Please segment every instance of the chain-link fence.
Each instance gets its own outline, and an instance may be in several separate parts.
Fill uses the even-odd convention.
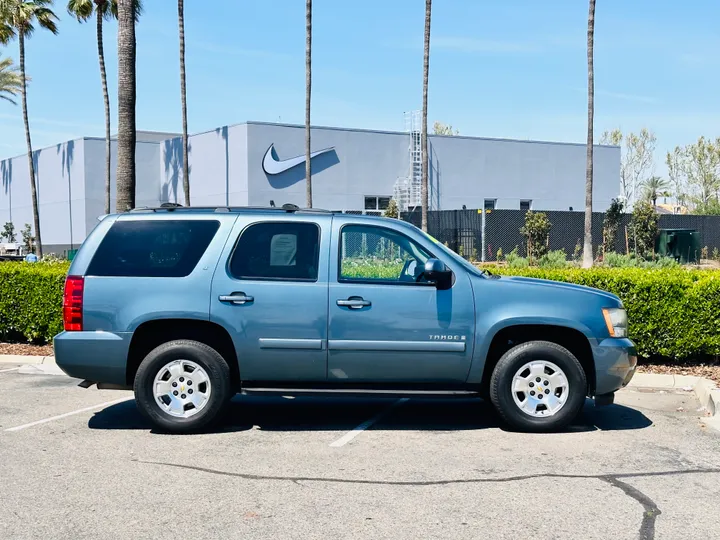
[[[519,232],[525,221],[525,210],[494,210],[490,211],[476,210],[447,210],[428,212],[428,233],[438,240],[466,258],[481,261],[496,261],[499,249],[504,255],[516,248],[519,255],[527,256],[526,238]],[[564,211],[545,211],[551,224],[548,246],[550,250],[564,250],[567,257],[581,256],[584,232],[584,212]],[[674,215],[661,214],[659,218],[659,229],[691,229],[700,232],[700,247],[706,247],[709,254],[715,249],[720,250],[720,216]],[[612,250],[618,253],[631,253],[633,243],[630,214],[622,214]],[[592,219],[593,250],[596,255],[603,243],[603,224],[605,212],[593,212]],[[421,223],[421,214],[419,210],[414,212],[402,213],[401,218],[419,227]]]

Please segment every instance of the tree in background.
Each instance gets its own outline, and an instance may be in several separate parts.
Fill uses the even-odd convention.
[[[387,209],[383,212],[384,217],[399,218],[399,209],[397,203],[393,197],[389,203]]]
[[[645,179],[651,175],[653,167],[653,156],[656,144],[656,136],[646,128],[642,128],[639,134],[630,133],[626,136],[618,129],[603,133],[601,137],[601,144],[610,144],[623,147],[622,152],[620,176],[621,184],[621,194],[628,208],[639,198],[638,193]]]
[[[642,201],[638,201],[634,207],[630,227],[630,241],[633,247],[636,257],[649,258],[654,253],[655,243],[658,233],[658,226],[659,216],[648,202]]]
[[[603,255],[607,253],[615,251],[615,243],[620,221],[622,219],[624,207],[623,202],[617,199],[612,199],[610,207],[606,210],[603,222]]]
[[[105,197],[104,210],[106,214],[110,213],[111,185],[111,126],[109,96],[107,84],[103,40],[103,21],[117,18],[117,0],[68,0],[67,11],[80,22],[87,22],[94,14],[96,21],[96,37],[105,116]],[[140,15],[142,8],[140,0],[135,0],[135,10],[136,18]]]
[[[28,253],[34,252],[34,246],[36,239],[32,234],[32,229],[30,224],[26,223],[21,231],[22,240],[25,247]]]
[[[433,125],[433,131],[435,135],[458,136],[460,132],[456,129],[454,129],[452,125],[448,124],[447,125],[439,121],[435,121]]]
[[[583,249],[583,268],[591,268],[593,263],[592,240],[592,200],[593,178],[593,141],[594,119],[594,34],[595,0],[589,0],[589,7],[587,37],[588,86],[588,93],[587,152],[585,196],[584,242]]]
[[[527,255],[531,262],[533,258],[538,259],[547,253],[548,249],[547,245],[549,232],[552,225],[548,218],[546,213],[529,211],[525,215],[525,222],[524,226],[520,228],[520,233],[526,238],[527,244]]]
[[[14,105],[18,104],[13,98],[22,92],[22,78],[21,73],[18,67],[13,65],[13,62],[11,58],[0,59],[0,99],[7,101]]]
[[[57,17],[51,9],[52,0],[35,0],[31,1],[13,0],[4,0],[0,7],[0,43],[5,45],[14,38],[18,37],[22,112],[26,139],[34,225],[38,257],[42,258],[42,247],[35,172],[27,106],[27,84],[25,56],[25,45],[26,39],[30,38],[35,28],[35,24],[57,35],[58,30],[56,25]]]
[[[697,142],[683,147],[676,147],[672,153],[668,152],[666,159],[670,178],[676,189],[676,199],[679,204],[689,204],[695,214],[720,214],[720,138],[713,140],[700,137]]]
[[[657,198],[662,195],[669,186],[668,181],[658,176],[652,176],[645,180],[642,185],[643,189],[643,198],[646,200],[651,201],[654,208],[656,205]]]
[[[312,0],[306,0],[306,54],[305,58],[306,76],[305,125],[305,151],[306,183],[306,207],[311,209],[313,204],[312,199],[311,164],[311,134],[310,130],[311,104],[312,72],[311,65],[312,41]]]
[[[136,182],[135,161],[136,131],[136,50],[135,27],[136,16],[135,9],[136,5],[133,0],[118,0],[118,132],[117,155],[116,190],[116,211],[125,212],[135,207],[135,186]]]
[[[668,170],[668,174],[672,187],[674,193],[674,197],[677,205],[684,206],[687,204],[686,188],[684,178],[682,171],[682,161],[683,159],[681,147],[676,146],[672,153],[667,151],[666,158],[666,165]]]
[[[185,205],[190,207],[190,185],[189,181],[190,171],[189,167],[188,144],[187,112],[186,93],[185,53],[184,14],[184,0],[178,0],[178,17],[179,39],[180,69],[181,107],[182,111],[182,136],[183,158],[183,186]]]
[[[427,140],[427,113],[428,91],[429,65],[430,43],[431,17],[432,0],[426,0],[425,9],[424,48],[423,73],[422,104],[421,148],[422,162],[421,185],[421,227],[423,231],[427,232],[428,228],[428,209],[429,203],[428,182],[429,170]]]
[[[11,222],[6,222],[3,227],[2,233],[0,233],[0,239],[5,239],[9,243],[16,243],[16,236],[14,224]]]

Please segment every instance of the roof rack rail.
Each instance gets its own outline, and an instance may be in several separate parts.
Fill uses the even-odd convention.
[[[202,211],[225,212],[266,211],[291,213],[300,212],[305,213],[334,214],[338,212],[323,209],[311,208],[302,208],[289,202],[280,207],[250,206],[191,206],[187,207],[174,203],[164,203],[159,207],[150,207],[146,206],[133,208],[130,212],[151,212]]]

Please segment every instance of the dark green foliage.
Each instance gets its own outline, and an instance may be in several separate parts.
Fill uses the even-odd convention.
[[[629,336],[636,344],[640,355],[646,358],[661,357],[683,360],[720,354],[720,270],[689,270],[678,267],[661,269],[623,268],[561,269],[492,267],[491,272],[508,275],[519,275],[581,284],[611,292],[619,296],[628,312],[629,320]]]
[[[612,199],[610,207],[606,210],[603,225],[603,253],[606,253],[614,251],[615,241],[617,235],[619,224],[623,214],[623,202],[616,199]]]
[[[527,238],[527,254],[530,259],[538,259],[547,253],[548,249],[547,245],[548,235],[552,224],[545,213],[539,212],[528,211],[525,216],[525,222],[524,226],[520,228],[520,232]]]
[[[64,283],[68,268],[68,263],[54,263],[50,264],[38,263],[5,262],[0,264],[0,339],[25,339],[33,341],[50,341],[52,337],[63,329],[62,316],[62,299]]]
[[[646,202],[639,202],[635,205],[632,216],[629,233],[630,237],[630,242],[636,255],[640,257],[649,258],[653,256],[655,241],[658,235],[658,225],[659,217],[652,206]]]

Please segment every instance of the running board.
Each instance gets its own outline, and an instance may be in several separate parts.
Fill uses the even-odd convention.
[[[344,389],[302,388],[269,388],[252,387],[240,389],[240,394],[250,396],[254,395],[301,396],[322,396],[329,397],[333,396],[354,397],[396,397],[447,398],[458,397],[456,398],[478,397],[479,393],[475,391],[459,390],[405,390],[383,389],[366,389],[358,388]]]

